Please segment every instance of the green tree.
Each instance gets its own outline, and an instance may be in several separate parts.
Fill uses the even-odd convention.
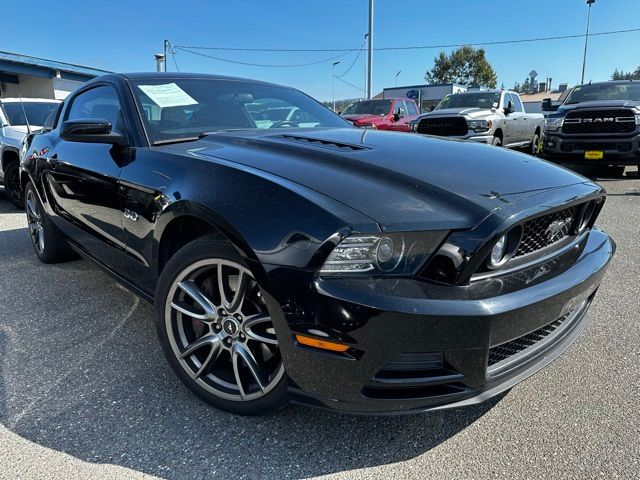
[[[611,80],[640,80],[640,66],[633,71],[626,72],[622,70],[615,69],[611,76]]]
[[[492,66],[485,56],[485,50],[481,48],[479,49],[469,46],[464,46],[447,55],[444,51],[434,58],[434,65],[432,69],[426,71],[425,80],[430,83],[458,83],[466,85],[477,85],[495,88],[497,84],[497,76]]]

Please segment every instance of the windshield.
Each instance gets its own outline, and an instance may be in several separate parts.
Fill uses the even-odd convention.
[[[452,108],[474,108],[489,109],[499,104],[500,94],[499,92],[478,92],[476,93],[463,93],[447,95],[435,109],[438,110]]]
[[[21,103],[19,102],[3,103],[2,107],[10,125],[15,126],[23,126],[27,125],[24,113],[26,112],[28,122],[30,126],[43,126],[48,116],[56,109],[59,104],[52,102],[30,102],[26,101]]]
[[[348,123],[322,105],[299,91],[289,88],[237,80],[194,78],[188,79],[141,79],[132,82],[133,90],[151,143],[183,139],[221,131],[281,128],[352,127]]]
[[[342,115],[366,114],[367,115],[385,115],[389,113],[391,108],[391,100],[373,100],[371,101],[367,101],[357,102],[349,105],[341,114]]]
[[[631,82],[627,83],[621,83],[599,84],[576,86],[567,97],[565,104],[572,104],[589,101],[610,100],[621,100],[640,101],[640,82]]]

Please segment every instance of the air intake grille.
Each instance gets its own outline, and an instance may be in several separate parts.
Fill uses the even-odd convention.
[[[425,118],[420,121],[417,128],[417,133],[441,136],[465,136],[468,132],[468,125],[465,119],[461,117],[438,117],[436,118]]]
[[[336,150],[345,151],[355,151],[368,150],[368,148],[363,146],[342,143],[325,140],[306,137],[302,136],[288,135],[285,134],[272,137],[273,138],[278,138],[294,142],[331,148]]]
[[[553,333],[566,321],[570,314],[566,314],[558,319],[530,333],[503,344],[494,347],[489,350],[488,368],[511,357],[527,349],[532,347]]]
[[[581,206],[574,206],[569,208],[535,218],[525,222],[523,225],[523,232],[521,241],[513,257],[518,257],[533,253],[560,241],[572,233],[577,221]]]
[[[588,111],[577,111],[568,113],[563,124],[562,132],[568,134],[584,134],[631,133],[636,130],[635,118],[633,110],[623,109],[616,110]]]

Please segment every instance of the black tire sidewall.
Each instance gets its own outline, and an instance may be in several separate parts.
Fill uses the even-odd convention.
[[[502,140],[498,137],[494,137],[492,143],[492,145],[498,147],[502,147]]]
[[[66,260],[71,258],[72,254],[69,248],[62,239],[60,233],[47,214],[40,200],[37,190],[30,181],[25,187],[23,196],[25,203],[23,206],[26,214],[26,200],[28,191],[33,191],[43,231],[44,239],[44,249],[40,253],[37,249],[29,232],[29,239],[36,255],[44,263],[54,263]]]
[[[19,176],[19,167],[17,163],[11,162],[5,169],[4,174],[4,178],[5,194],[11,203],[18,208],[24,208],[24,195],[20,196],[20,191],[18,191],[18,195],[15,194],[16,192],[9,188],[9,183],[12,176]],[[19,184],[19,177],[17,181]]]
[[[190,377],[180,364],[174,353],[169,340],[165,322],[165,306],[170,289],[179,273],[194,263],[203,260],[218,258],[234,261],[246,267],[247,265],[241,255],[225,241],[212,237],[203,237],[193,241],[182,248],[172,257],[162,271],[156,288],[154,304],[154,319],[160,344],[166,359],[174,371],[185,385],[200,398],[218,408],[233,413],[244,415],[261,415],[271,413],[288,403],[287,382],[286,372],[279,383],[265,397],[245,402],[233,401],[218,397],[203,388]]]

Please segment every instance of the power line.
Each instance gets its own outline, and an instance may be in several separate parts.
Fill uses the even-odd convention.
[[[337,76],[335,78],[340,81],[346,84],[363,92],[365,91],[363,88],[349,82]]]
[[[385,51],[408,50],[426,49],[449,48],[468,46],[482,46],[525,43],[544,41],[560,40],[578,38],[584,38],[584,33],[578,34],[520,39],[478,42],[470,42],[451,44],[384,47],[374,48],[374,51]],[[291,49],[293,48],[259,48],[225,47],[189,46],[175,45],[175,48],[195,50],[239,51],[250,52],[288,52],[292,53],[299,52],[351,52],[358,51],[360,48]],[[601,36],[636,32],[640,32],[640,28],[627,29],[592,33],[588,36]]]
[[[346,76],[356,63],[362,52],[365,44],[363,43],[358,51],[357,55],[356,56],[351,64],[345,72],[340,75],[339,75],[335,78],[340,78]]]
[[[167,41],[169,48],[169,52],[171,53],[174,65],[175,65],[176,71],[180,72],[175,56],[176,52],[177,53],[174,46],[173,46]],[[165,61],[166,63],[166,58]]]
[[[328,62],[342,57],[355,50],[356,49],[345,51],[339,55],[312,62],[296,64],[262,64],[238,61],[214,56],[190,50],[184,47],[174,46],[175,49],[184,51],[196,55],[216,60],[235,64],[258,67],[281,68],[287,68],[307,66]]]

